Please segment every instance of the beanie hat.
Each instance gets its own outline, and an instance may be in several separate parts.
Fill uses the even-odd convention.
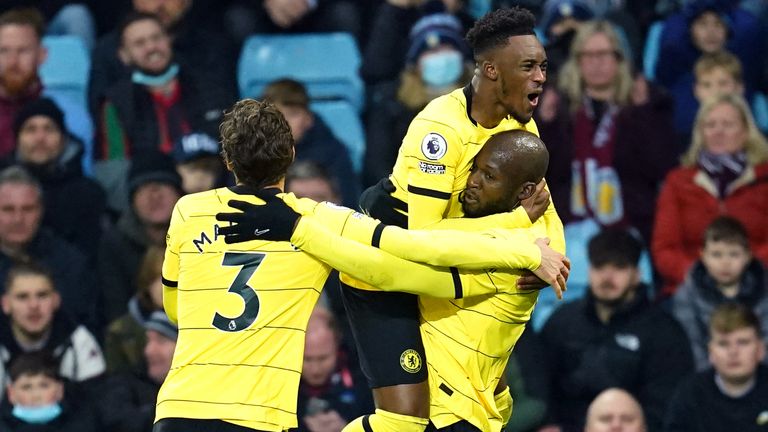
[[[732,26],[731,20],[729,15],[732,11],[733,7],[731,3],[727,0],[696,0],[687,3],[684,8],[683,13],[689,25],[706,12],[713,12],[724,23],[726,27],[731,28]]]
[[[176,325],[172,323],[164,312],[160,311],[153,311],[144,323],[144,328],[148,330],[153,330],[172,340],[177,340],[178,334],[178,329]]]
[[[147,151],[135,155],[132,160],[130,168],[128,172],[128,188],[131,198],[138,188],[146,183],[155,182],[165,183],[171,185],[181,192],[182,188],[181,178],[176,170],[171,157],[158,151]]]
[[[57,126],[62,133],[66,134],[66,130],[64,124],[64,114],[58,106],[49,98],[40,98],[26,104],[17,114],[13,123],[13,128],[14,136],[18,137],[19,132],[26,121],[31,117],[40,115],[50,118]]]
[[[549,28],[564,19],[568,18],[572,18],[578,21],[586,21],[591,19],[595,16],[595,12],[586,2],[579,0],[553,0],[545,3],[541,21],[541,28],[546,34]]]
[[[173,158],[176,163],[184,163],[201,157],[210,156],[218,157],[220,153],[220,146],[218,142],[208,134],[202,133],[192,133],[183,136],[175,142],[173,153]]]
[[[410,64],[416,63],[419,56],[425,51],[436,47],[442,44],[448,44],[453,46],[464,55],[465,58],[470,57],[470,52],[469,47],[463,36],[464,30],[460,22],[455,16],[444,13],[438,13],[425,16],[416,22],[410,32],[410,45],[406,57],[406,62]]]

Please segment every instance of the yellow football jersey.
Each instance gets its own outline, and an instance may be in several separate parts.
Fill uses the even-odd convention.
[[[486,129],[471,118],[472,90],[470,85],[433,100],[412,121],[404,138],[390,179],[398,189],[392,195],[408,203],[409,228],[420,228],[429,227],[447,218],[455,218],[463,215],[458,198],[459,193],[465,189],[474,158],[488,139],[493,135],[506,130],[525,129],[539,136],[534,120],[523,125],[509,116],[492,129]]]
[[[297,394],[303,358],[305,331],[308,319],[330,270],[328,266],[284,242],[251,241],[246,243],[227,245],[218,233],[219,222],[215,220],[215,213],[233,211],[227,205],[228,200],[237,199],[257,203],[263,202],[239,188],[223,188],[182,197],[176,205],[168,233],[166,254],[163,266],[164,302],[168,315],[178,323],[179,336],[170,371],[158,394],[156,419],[173,417],[223,420],[247,427],[269,431],[281,431],[297,425],[296,412]],[[308,203],[287,194],[284,198],[287,203],[301,212],[309,212]]]
[[[458,196],[465,188],[476,155],[491,136],[502,131],[524,129],[539,136],[534,120],[521,124],[509,116],[492,129],[485,129],[471,118],[472,88],[468,86],[435,99],[413,120],[403,141],[390,179],[396,187],[393,196],[407,203],[408,228],[453,229],[468,231],[481,231],[493,228],[533,228],[538,237],[550,237],[550,246],[561,253],[565,252],[563,226],[551,202],[544,216],[533,225],[522,207],[512,212],[471,219],[464,218]],[[438,427],[444,427],[463,419],[484,430],[495,431],[501,429],[501,420],[494,403],[493,392],[515,342],[522,332],[536,301],[537,292],[522,292],[452,300],[420,297],[422,317],[421,329],[429,367],[431,419]],[[483,284],[515,286],[518,275],[514,272],[488,272],[471,280]],[[372,288],[343,274],[343,282],[362,289]]]

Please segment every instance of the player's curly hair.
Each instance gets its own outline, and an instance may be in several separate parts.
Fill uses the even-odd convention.
[[[507,8],[497,9],[481,17],[468,32],[466,36],[467,41],[473,50],[475,57],[484,52],[491,49],[506,45],[509,37],[523,35],[534,35],[535,17],[529,10],[519,7],[512,8]]]
[[[222,140],[222,157],[235,174],[239,182],[253,188],[260,188],[277,183],[286,173],[287,169],[293,160],[293,150],[294,144],[290,127],[281,112],[272,104],[251,99],[244,99],[234,104],[231,110],[225,112],[220,128],[220,133]]]

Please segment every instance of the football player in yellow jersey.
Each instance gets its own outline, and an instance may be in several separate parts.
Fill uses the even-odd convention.
[[[295,411],[305,329],[309,315],[330,270],[329,266],[284,242],[264,241],[269,230],[250,233],[258,238],[240,246],[227,245],[220,236],[227,227],[220,227],[214,215],[232,199],[241,199],[254,203],[262,201],[253,194],[268,187],[273,196],[282,186],[286,170],[293,158],[293,143],[287,123],[275,106],[251,100],[239,101],[227,114],[221,126],[223,158],[238,180],[238,186],[187,195],[176,204],[169,229],[163,271],[163,304],[170,318],[179,324],[179,338],[171,369],[158,394],[155,432],[194,431],[281,431],[296,426]],[[471,274],[405,261],[380,250],[351,242],[338,254],[358,266],[339,266],[354,276],[379,288],[393,290],[402,287],[415,294],[457,297],[498,292],[494,286],[473,281]],[[548,261],[558,261],[558,257],[544,245],[516,246],[512,243],[477,236],[476,242],[490,241],[485,249],[502,251],[488,265],[536,270]],[[283,199],[302,214],[322,214],[325,221],[344,233],[348,226],[360,237],[374,240],[378,223],[358,214],[361,224],[348,223],[355,215],[286,194]],[[425,233],[435,243],[453,241],[449,233]],[[488,261],[487,254],[459,254],[470,261]],[[407,287],[411,276],[425,282],[423,286]]]
[[[529,227],[533,218],[521,206],[514,211],[473,219],[462,218],[460,194],[464,189],[475,156],[490,136],[506,130],[523,129],[539,134],[532,116],[546,80],[547,59],[543,48],[534,33],[535,17],[524,8],[497,9],[479,19],[467,35],[476,63],[475,76],[467,86],[435,99],[413,120],[403,141],[391,176],[367,191],[361,198],[361,207],[367,213],[385,223],[411,228],[476,230],[491,227]],[[417,299],[411,295],[398,293],[371,293],[350,278],[341,278],[350,287],[342,291],[348,315],[353,322],[362,368],[373,388],[377,409],[409,416],[413,425],[408,431],[419,432],[429,409],[426,367],[414,372],[401,366],[398,361],[404,352],[424,354],[419,331]],[[564,252],[564,237],[560,221],[551,202],[544,216],[552,248]],[[379,320],[389,320],[391,325],[383,327],[399,337],[385,350],[378,345]],[[510,405],[504,383],[499,385],[500,403]],[[351,427],[346,432],[363,432],[367,427]],[[391,193],[385,192],[386,184],[392,185]],[[393,320],[391,309],[400,312]]]
[[[427,354],[431,403],[429,430],[464,431],[499,431],[504,421],[495,393],[512,349],[525,327],[537,299],[538,290],[517,289],[516,283],[520,273],[503,270],[487,270],[470,274],[460,273],[460,278],[464,287],[486,284],[499,288],[498,294],[462,299],[439,299],[427,296],[420,297],[421,331]],[[521,200],[530,195],[546,170],[548,160],[546,147],[536,136],[526,131],[514,130],[495,134],[478,154],[464,193],[462,206],[468,217],[480,217],[517,208]],[[316,215],[304,215],[292,236],[278,237],[276,233],[267,234],[271,240],[291,240],[294,245],[342,271],[355,267],[355,259],[340,253],[350,246],[336,237],[335,230],[325,228],[326,220]],[[397,256],[438,265],[446,265],[445,256],[456,252],[441,252],[440,248],[454,250],[449,244],[432,245],[425,241],[414,245],[406,239],[396,238],[405,230],[391,226],[378,229],[378,240],[371,243]],[[282,225],[276,232],[289,233],[299,216],[277,199],[264,206],[236,205],[247,213],[236,218],[220,215],[223,219],[247,221],[247,229],[241,226],[237,231],[266,231]],[[455,240],[474,250],[481,245],[465,233],[456,231],[439,231],[463,238]],[[488,229],[487,234],[496,238],[514,240],[509,236],[520,230]],[[369,416],[358,420],[372,430],[381,430],[378,419]],[[530,230],[541,236],[546,234],[546,222],[541,217]],[[414,369],[420,365],[414,356],[404,356],[402,366]],[[413,236],[417,234],[434,235],[437,231],[406,231]],[[379,340],[386,344],[386,328],[382,328]],[[355,231],[348,226],[362,221],[351,219],[345,229],[351,233]],[[388,269],[378,267],[370,271],[388,273]],[[494,251],[486,250],[487,255],[493,255]]]

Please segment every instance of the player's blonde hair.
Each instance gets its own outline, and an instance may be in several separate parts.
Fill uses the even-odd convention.
[[[747,137],[744,143],[744,149],[746,153],[748,163],[754,165],[768,160],[768,143],[756,125],[750,109],[743,97],[735,94],[724,94],[714,96],[703,103],[698,112],[694,124],[691,145],[681,159],[681,165],[688,167],[695,166],[700,152],[704,149],[704,140],[702,130],[706,116],[716,107],[723,104],[732,105],[738,112],[742,123],[747,131]]]
[[[610,40],[618,65],[617,73],[614,79],[613,86],[614,93],[613,102],[623,106],[629,104],[633,82],[631,72],[631,62],[623,47],[617,32],[608,21],[598,20],[584,23],[577,32],[571,45],[569,56],[558,76],[558,89],[568,97],[570,104],[570,111],[575,112],[581,106],[585,92],[585,87],[579,64],[579,58],[588,39],[597,34],[603,34]]]

